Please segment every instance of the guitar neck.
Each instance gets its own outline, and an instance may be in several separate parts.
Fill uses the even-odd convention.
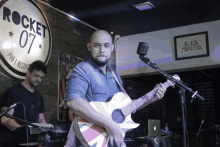
[[[122,109],[123,114],[126,116],[130,114],[136,110],[147,102],[153,98],[154,98],[156,91],[157,88],[155,88],[143,96],[139,98],[130,104],[123,108]],[[165,82],[164,84],[163,82],[163,86],[166,88],[170,86],[168,83],[169,82]]]

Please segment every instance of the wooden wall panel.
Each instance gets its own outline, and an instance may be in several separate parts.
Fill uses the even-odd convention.
[[[13,80],[5,77],[6,76],[4,76],[0,74],[0,87],[3,88],[8,88],[13,86]],[[1,90],[0,89],[0,91],[1,91]]]
[[[58,61],[58,50],[52,49],[52,50],[49,62],[47,63],[47,67],[48,71],[51,70],[55,72],[56,71],[57,73],[58,69],[57,63]]]
[[[80,22],[74,20],[68,16],[60,12],[53,8],[38,1],[36,1],[43,11],[47,19],[51,30],[52,40],[52,49],[50,58],[47,65],[48,72],[43,81],[37,88],[44,97],[45,109],[45,118],[47,122],[52,123],[57,123],[57,108],[58,86],[58,54],[59,50],[63,51],[69,54],[85,59],[87,59],[89,56],[86,45],[88,41],[90,36],[96,29],[87,26]],[[0,74],[0,99],[3,93],[9,88],[23,81],[21,80],[16,80],[10,79]],[[1,100],[0,103],[1,106]]]
[[[86,59],[89,57],[88,52],[86,47],[87,41],[88,41],[91,34],[93,33],[94,29],[90,28],[79,22],[75,21],[68,16],[50,7],[39,2],[37,2],[38,4],[44,12],[48,20],[48,22],[50,26],[52,37],[52,50],[50,59],[47,65],[48,69],[48,73],[41,85],[41,86],[37,87],[42,94],[44,98],[45,106],[45,118],[47,122],[52,123],[56,122],[57,118],[57,111],[58,83],[59,85],[58,78],[58,54],[59,50],[63,51],[67,53],[81,58]]]
[[[53,123],[57,121],[57,99],[54,95],[44,94],[43,93],[45,108],[45,116],[46,122],[51,123]]]

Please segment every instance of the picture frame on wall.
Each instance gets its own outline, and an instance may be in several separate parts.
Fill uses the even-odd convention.
[[[64,100],[66,96],[66,89],[68,82],[69,77],[76,64],[77,64],[85,60],[83,59],[70,54],[68,54],[62,51],[59,51],[58,56],[58,88],[57,109],[58,107],[57,116],[57,120],[60,121],[72,121],[73,118],[70,118],[73,116],[71,112],[67,107],[65,104],[65,100]]]
[[[205,57],[210,56],[209,49],[208,35],[208,31],[204,31],[206,32],[201,32],[190,34],[183,35],[179,36],[175,36],[174,39],[175,61],[176,60],[181,60],[195,58]]]

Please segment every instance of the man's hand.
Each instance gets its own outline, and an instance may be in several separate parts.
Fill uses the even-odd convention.
[[[46,124],[45,118],[44,117],[44,113],[40,113],[39,116],[39,123],[45,123]]]
[[[162,98],[163,98],[165,91],[166,93],[166,89],[162,84],[158,84],[154,87],[157,88],[155,95],[155,98],[158,100]]]
[[[123,146],[123,133],[119,125],[110,118],[107,117],[102,114],[97,112],[87,101],[80,97],[67,102],[66,104],[71,111],[76,115],[94,124],[96,124],[105,128],[108,135],[109,135],[110,142],[113,146],[113,141],[115,141],[117,145],[117,147],[121,147],[122,144]]]
[[[110,143],[113,147],[113,141],[115,141],[115,142],[117,146],[117,147],[121,147],[121,144],[122,146],[124,142],[123,141],[123,136],[122,131],[119,125],[113,121],[112,120],[105,126],[103,127],[105,128],[107,133],[109,136]]]

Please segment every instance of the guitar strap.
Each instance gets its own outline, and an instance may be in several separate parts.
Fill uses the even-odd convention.
[[[113,76],[117,83],[123,91],[123,92],[129,96],[121,85],[117,77],[113,71],[113,70],[110,69],[111,72]],[[135,113],[137,111],[135,110],[133,113]]]
[[[111,72],[113,76],[117,83],[123,91],[124,93],[128,95],[124,89],[121,85],[117,77],[113,71],[113,70],[110,69]]]

